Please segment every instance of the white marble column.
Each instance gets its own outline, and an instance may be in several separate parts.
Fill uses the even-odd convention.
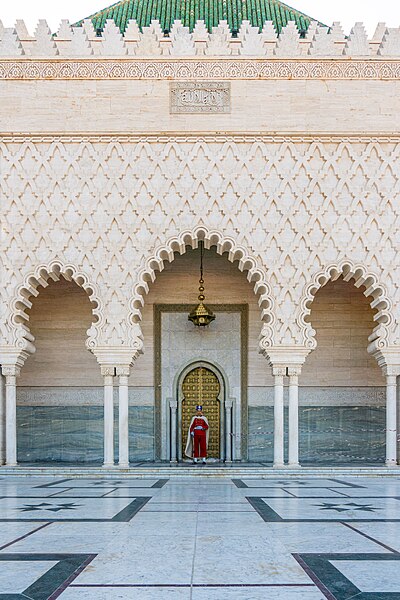
[[[114,414],[113,391],[113,381],[115,373],[114,367],[101,367],[101,372],[104,378],[104,462],[103,467],[110,467],[114,466]]]
[[[232,405],[233,405],[232,401],[225,401],[225,429],[226,439],[225,443],[226,447],[225,458],[225,462],[229,463],[232,462]]]
[[[396,383],[396,374],[388,373],[386,375],[386,466],[392,467],[397,465],[397,403],[396,392],[397,388]]]
[[[176,400],[171,400],[169,404],[170,406],[171,441],[170,454],[170,463],[177,463],[177,410],[178,404]]]
[[[117,366],[116,373],[119,378],[119,467],[124,468],[129,467],[129,392],[128,381],[130,369],[129,366]]]
[[[5,378],[0,372],[0,465],[3,465],[5,462],[5,421],[6,417],[5,402],[5,398],[6,394],[5,389]]]
[[[274,457],[273,468],[280,468],[284,466],[284,377],[286,373],[286,367],[280,366],[277,367],[273,366],[274,384]]]
[[[6,366],[2,366],[2,372],[5,377],[6,399],[5,403],[6,413],[6,423],[5,427],[6,441],[6,466],[17,466],[17,435],[16,412],[16,379],[20,372],[20,368],[14,365],[10,366]]]
[[[289,467],[299,467],[299,416],[298,393],[298,380],[301,370],[301,366],[293,366],[288,367],[289,385],[289,416],[288,414],[289,426],[288,428],[289,432],[288,463]]]

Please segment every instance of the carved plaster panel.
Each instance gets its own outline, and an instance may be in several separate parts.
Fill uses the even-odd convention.
[[[314,293],[329,280],[343,275],[350,285],[364,286],[376,313],[377,327],[371,341],[381,347],[400,347],[400,267],[398,263],[400,234],[399,175],[400,144],[397,139],[357,138],[291,138],[201,137],[110,138],[97,136],[94,141],[76,136],[68,139],[11,141],[9,137],[0,144],[1,166],[3,284],[1,288],[1,334],[4,345],[32,351],[33,345],[26,313],[40,285],[62,276],[75,280],[91,296],[95,321],[88,332],[88,345],[92,350],[115,345],[131,349],[134,356],[141,348],[140,310],[152,281],[165,260],[173,261],[175,252],[185,252],[187,246],[196,247],[200,238],[245,271],[260,301],[261,349],[266,352],[272,346],[315,346],[314,332],[307,318]]]
[[[227,82],[170,82],[170,109],[171,113],[230,113],[230,84]]]

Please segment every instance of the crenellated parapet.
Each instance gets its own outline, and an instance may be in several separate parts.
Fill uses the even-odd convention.
[[[357,22],[346,37],[340,23],[336,22],[329,28],[312,21],[307,32],[299,31],[295,22],[290,20],[278,35],[272,21],[266,21],[261,31],[245,19],[238,30],[231,31],[226,20],[221,22],[209,32],[203,21],[197,21],[192,31],[176,19],[169,31],[163,31],[158,21],[152,21],[148,27],[140,28],[135,20],[129,21],[124,36],[113,20],[107,20],[102,30],[95,30],[91,19],[86,19],[81,26],[71,26],[67,20],[62,21],[56,35],[52,33],[46,21],[40,19],[33,36],[29,32],[23,20],[18,20],[13,28],[4,27],[0,20],[0,57],[61,57],[65,58],[88,57],[197,57],[201,56],[220,57],[238,56],[259,58],[332,57],[366,58],[371,57],[400,57],[400,28],[390,28],[383,23],[379,23],[372,39],[368,39],[364,25]]]

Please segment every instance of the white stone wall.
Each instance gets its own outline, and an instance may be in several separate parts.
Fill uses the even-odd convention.
[[[130,362],[142,349],[141,316],[149,285],[165,262],[202,239],[246,272],[260,303],[261,348],[267,355],[274,348],[315,348],[315,333],[307,319],[313,297],[320,287],[341,275],[364,290],[375,310],[376,331],[370,340],[372,350],[382,350],[396,356],[400,354],[399,223],[399,163],[400,63],[393,58],[387,59],[373,51],[366,53],[359,27],[339,56],[311,59],[301,53],[247,58],[230,54],[216,61],[207,54],[193,58],[171,54],[156,58],[136,56],[62,58],[43,43],[26,38],[26,54],[4,54],[0,60],[1,178],[4,271],[2,275],[0,325],[3,362],[35,348],[25,313],[39,286],[63,273],[84,288],[90,297],[96,321],[88,332],[88,347],[99,355],[105,350],[125,352],[124,362]],[[227,114],[171,114],[169,89],[171,80],[230,81],[231,109]],[[42,25],[41,39],[47,39]]]

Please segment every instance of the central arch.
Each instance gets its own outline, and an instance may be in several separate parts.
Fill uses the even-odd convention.
[[[261,316],[263,337],[267,338],[265,347],[274,345],[274,298],[264,270],[243,246],[237,245],[233,239],[225,236],[220,232],[208,229],[204,227],[199,227],[189,231],[182,232],[179,236],[171,237],[166,244],[158,247],[150,258],[146,260],[144,267],[139,271],[137,281],[133,289],[132,299],[130,303],[129,320],[130,325],[139,323],[142,319],[141,310],[145,302],[145,296],[149,291],[149,284],[155,281],[157,272],[163,271],[165,261],[170,263],[174,261],[176,252],[182,255],[186,253],[188,249],[197,249],[199,241],[203,241],[206,249],[216,248],[217,254],[221,255],[226,254],[229,261],[233,263],[238,262],[238,269],[242,272],[247,272],[247,280],[253,284],[254,293],[258,296],[258,302],[261,312]]]

